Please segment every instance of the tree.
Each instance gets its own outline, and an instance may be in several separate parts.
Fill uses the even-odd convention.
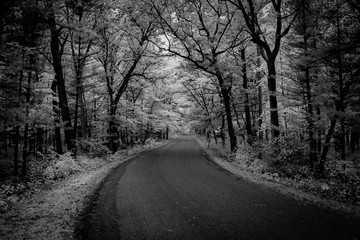
[[[196,118],[203,122],[204,127],[207,128],[207,131],[211,131],[217,144],[217,140],[216,127],[218,124],[218,119],[224,115],[222,107],[219,109],[221,94],[219,94],[213,81],[207,76],[202,76],[201,74],[197,74],[193,77],[197,80],[185,78],[182,83],[185,88],[190,99],[195,102],[197,106],[201,109],[200,113],[196,114]]]
[[[316,121],[315,109],[316,103],[314,100],[315,89],[316,81],[315,83],[317,68],[316,64],[316,59],[313,53],[317,52],[316,45],[316,33],[318,29],[318,13],[316,9],[319,9],[319,5],[315,3],[311,4],[310,1],[304,0],[299,1],[299,17],[296,19],[292,33],[295,39],[290,45],[299,51],[296,52],[294,58],[296,63],[294,67],[299,74],[297,74],[299,89],[303,89],[297,94],[304,95],[304,104],[306,104],[306,111],[307,113],[305,117],[307,122],[309,152],[310,150],[309,159],[309,165],[312,170],[314,169],[314,163],[318,162],[317,143],[315,136],[316,132],[315,120]],[[299,34],[299,38],[295,37]]]
[[[271,134],[274,139],[280,136],[280,127],[279,123],[276,78],[277,71],[276,68],[276,59],[281,47],[281,41],[288,33],[297,15],[296,10],[292,13],[288,13],[288,6],[285,6],[282,0],[273,0],[269,3],[264,1],[259,2],[251,0],[244,1],[238,0],[226,0],[229,2],[241,11],[252,41],[260,47],[262,56],[267,63],[268,75],[268,85],[270,108]],[[269,14],[271,19],[267,18],[274,26],[266,26],[262,19]],[[273,36],[269,36],[266,30],[268,28],[273,28],[274,30]],[[291,18],[287,26],[283,28],[283,26],[287,18]]]
[[[52,64],[55,74],[55,78],[57,89],[59,101],[59,106],[61,110],[61,114],[64,124],[65,140],[68,150],[73,150],[75,146],[75,141],[70,112],[66,88],[64,75],[62,57],[63,59],[64,49],[65,45],[69,36],[64,27],[60,25],[57,21],[55,13],[55,7],[60,8],[64,6],[59,6],[52,2],[47,2],[48,11],[47,18],[49,28],[51,35],[50,46],[52,58]]]
[[[150,40],[155,34],[155,25],[152,19],[145,15],[143,6],[131,6],[126,4],[119,7],[126,9],[118,15],[110,12],[103,12],[109,18],[104,20],[104,24],[98,29],[99,40],[98,45],[99,49],[98,58],[102,66],[106,83],[108,96],[110,105],[109,108],[109,141],[108,146],[111,151],[116,152],[118,148],[117,138],[118,132],[116,117],[119,102],[130,82],[135,77],[145,77],[150,68],[156,64],[146,55],[150,47]],[[118,21],[120,25],[116,26],[111,21]]]
[[[223,59],[226,54],[231,50],[243,44],[245,40],[242,32],[236,24],[237,20],[236,11],[233,11],[227,4],[216,1],[194,1],[190,2],[186,1],[161,1],[156,4],[152,2],[149,7],[151,9],[154,16],[158,21],[165,43],[154,43],[162,50],[171,55],[175,55],[182,58],[191,64],[195,68],[201,70],[217,79],[221,93],[226,116],[228,133],[230,141],[231,152],[235,152],[237,148],[237,141],[233,125],[231,105],[231,100],[232,78],[226,63]]]
[[[69,1],[67,4],[67,18],[69,37],[73,68],[75,83],[75,98],[74,121],[74,139],[78,139],[78,129],[79,115],[81,120],[81,137],[86,138],[88,134],[87,118],[87,114],[85,102],[85,88],[84,84],[85,78],[84,74],[90,58],[94,54],[91,50],[94,44],[96,34],[95,31],[98,25],[98,18],[100,18],[96,9],[98,6],[92,1]],[[76,144],[75,147],[74,152],[76,152]],[[80,108],[80,114],[78,113]]]

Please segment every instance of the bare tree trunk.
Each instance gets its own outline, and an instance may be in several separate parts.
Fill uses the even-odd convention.
[[[19,147],[20,130],[20,126],[16,126],[15,129],[14,147],[13,161],[14,167],[14,175],[17,176],[18,174],[18,163]]]
[[[323,174],[322,173],[325,171],[325,165],[327,157],[327,154],[330,146],[330,142],[333,135],[338,117],[335,115],[331,121],[330,127],[327,134],[322,151],[320,160],[319,169],[319,173]]]
[[[353,129],[351,132],[350,140],[350,144],[349,142],[351,152],[353,153],[357,150],[359,149],[360,135],[360,133],[358,129]]]
[[[307,121],[309,137],[309,146],[310,152],[309,161],[310,169],[313,170],[314,168],[314,162],[318,162],[318,158],[314,130],[314,119],[315,117],[313,111],[313,99],[312,95],[311,86],[310,67],[306,64],[303,70],[305,77],[306,94],[307,110]],[[302,13],[302,17],[303,39],[303,49],[305,53],[305,57],[309,56],[308,55],[308,37],[309,37],[307,29],[308,25],[307,15],[306,11],[308,8],[308,2],[305,0],[303,0]]]
[[[26,122],[24,130],[24,140],[22,158],[22,174],[24,177],[27,173],[27,169],[28,153],[28,143],[29,141],[28,136],[29,128],[29,124],[30,123]],[[27,103],[26,110],[26,117],[30,116],[29,115],[29,108],[31,93],[31,87],[32,75],[31,68],[28,73],[27,79],[26,94],[26,105]],[[33,60],[33,56],[30,56],[30,65],[32,65]]]
[[[53,100],[52,100],[54,115],[54,136],[55,150],[58,154],[62,154],[63,153],[61,135],[60,122],[60,118],[59,107],[58,102],[55,100],[56,98],[57,84],[56,79],[54,79],[51,86],[51,90],[53,91]]]
[[[230,142],[230,146],[231,152],[236,152],[237,148],[237,140],[235,135],[235,131],[233,126],[231,110],[231,102],[230,97],[231,87],[225,86],[224,85],[224,80],[219,69],[216,69],[217,78],[221,89],[221,93],[225,110],[226,117],[227,123],[228,131]]]
[[[14,154],[13,158],[14,168],[14,175],[17,176],[18,174],[18,161],[19,149],[20,131],[20,127],[18,124],[15,128],[15,132],[14,147]],[[23,76],[23,72],[21,69],[19,72],[19,77],[18,96],[18,100],[19,106],[21,103],[22,88]]]
[[[278,113],[277,93],[276,84],[276,73],[275,62],[275,58],[269,57],[267,64],[268,66],[268,88],[269,92],[270,110],[270,112],[271,134],[272,138],[278,138],[280,135],[280,129]]]
[[[226,115],[222,114],[222,121],[221,132],[221,136],[220,134],[222,141],[222,147],[224,148],[226,144],[225,139],[225,131],[224,133],[225,129],[225,116]]]
[[[337,61],[339,84],[339,105],[340,111],[344,113],[345,111],[345,99],[343,70],[343,66],[341,52],[341,39],[342,37],[340,25],[340,19],[339,12],[337,12]],[[341,159],[344,161],[346,157],[346,145],[345,136],[346,138],[345,120],[344,116],[345,115],[341,116],[340,124],[341,134],[340,136],[341,138],[340,142],[341,146]]]
[[[241,51],[241,58],[243,63],[242,70],[243,76],[242,74],[243,82],[243,88],[245,92],[245,101],[244,105],[245,111],[245,120],[247,135],[248,143],[251,143],[252,139],[252,129],[251,120],[250,105],[248,89],[247,67],[246,64],[246,56],[245,48],[242,48]]]
[[[62,119],[64,123],[65,127],[64,131],[65,133],[65,140],[68,150],[74,150],[74,133],[72,128],[70,112],[68,103],[64,77],[63,72],[62,60],[63,48],[64,46],[60,43],[61,29],[58,29],[56,23],[54,10],[51,5],[51,11],[49,15],[48,21],[51,33],[51,43],[50,41],[51,48],[51,52],[53,60],[52,64],[55,72],[55,77],[57,85],[58,94],[59,100],[59,104],[61,111]]]
[[[263,98],[261,82],[262,78],[260,70],[261,65],[261,61],[260,57],[261,57],[260,51],[260,47],[258,45],[257,48],[257,66],[259,70],[258,71],[256,75],[257,79],[258,91],[258,132],[259,140],[262,140],[264,136],[262,129],[262,111],[263,113],[262,106],[262,98]]]
[[[110,116],[109,123],[109,137],[108,146],[110,150],[114,153],[118,150],[118,129],[116,121],[116,105],[112,104],[111,103],[110,109],[110,113],[109,111]]]
[[[37,152],[44,153],[43,147],[44,141],[44,136],[43,138],[44,131],[42,127],[38,127],[36,133],[36,146],[37,146],[36,150]]]
[[[317,153],[318,155],[321,153],[322,143],[321,145],[322,141],[322,131],[319,129],[317,132]],[[319,104],[316,108],[317,120],[319,124],[321,120],[321,110]]]

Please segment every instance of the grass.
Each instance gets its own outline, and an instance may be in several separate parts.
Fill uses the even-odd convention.
[[[152,142],[146,146],[139,146],[129,150],[120,151],[114,154],[108,155],[102,158],[98,157],[92,158],[85,156],[80,156],[74,160],[69,153],[62,156],[48,156],[44,159],[38,161],[44,161],[48,163],[41,167],[33,161],[34,166],[39,167],[36,171],[31,166],[32,174],[27,180],[15,180],[9,179],[1,184],[0,189],[0,232],[1,240],[27,239],[40,240],[69,240],[74,239],[76,226],[82,211],[87,205],[89,200],[110,171],[119,165],[143,152],[159,147],[167,143],[169,141],[157,142]],[[1,211],[1,204],[7,205]]]

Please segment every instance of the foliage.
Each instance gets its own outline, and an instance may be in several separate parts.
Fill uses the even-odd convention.
[[[106,147],[106,143],[102,140],[100,139],[92,138],[90,139],[83,139],[78,142],[78,145],[82,153],[88,155],[92,158],[97,157],[103,157],[110,153],[109,149]]]
[[[307,158],[309,154],[308,146],[297,138],[293,136],[286,136],[286,137],[273,141],[269,144],[265,145],[262,151],[263,160],[268,163],[268,170],[271,172],[277,172],[285,177],[293,177],[300,174],[304,174],[304,171],[308,165]]]
[[[80,171],[100,166],[110,159],[109,152],[115,156],[140,151],[157,144],[156,139],[193,131],[210,135],[223,144],[218,148],[229,161],[234,161],[255,172],[262,172],[271,179],[287,178],[291,181],[311,182],[314,176],[324,178],[324,182],[313,184],[317,190],[356,198],[356,188],[344,189],[358,182],[356,158],[359,151],[360,142],[359,99],[360,80],[359,3],[347,0],[330,1],[289,0],[283,1],[209,1],[140,0],[135,5],[133,1],[43,1],[27,0],[23,1],[6,1],[0,15],[0,149],[9,166],[8,173],[18,174],[15,169],[22,167],[22,173],[31,179],[41,177],[45,171],[48,179],[62,179]],[[354,162],[353,172],[337,166],[347,162]],[[59,155],[52,152],[50,162],[45,153],[54,149]],[[344,188],[331,186],[326,180],[336,182],[336,186],[344,184]],[[229,139],[233,153],[226,153]]]
[[[55,153],[54,152],[50,158],[51,163],[44,171],[44,176],[49,179],[54,180],[64,179],[73,174],[82,171],[82,167],[79,164],[73,157],[71,152],[66,153],[59,156]]]

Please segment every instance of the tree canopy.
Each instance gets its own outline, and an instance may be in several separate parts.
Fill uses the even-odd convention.
[[[18,164],[22,163],[22,172],[26,175],[28,157],[31,153],[44,152],[50,148],[60,154],[70,151],[75,157],[91,148],[106,149],[111,153],[142,143],[151,138],[166,138],[170,135],[191,133],[208,134],[218,139],[235,154],[241,145],[269,144],[272,154],[280,155],[282,142],[292,139],[302,145],[306,165],[313,171],[324,172],[329,156],[345,161],[354,157],[359,150],[360,131],[359,106],[360,70],[359,66],[360,6],[355,0],[328,0],[317,2],[306,0],[191,0],[163,0],[117,1],[70,0],[56,1],[27,0],[23,1],[2,1],[0,8],[0,108],[2,112],[0,119],[2,154],[9,153],[14,162],[13,172],[18,175]]]

